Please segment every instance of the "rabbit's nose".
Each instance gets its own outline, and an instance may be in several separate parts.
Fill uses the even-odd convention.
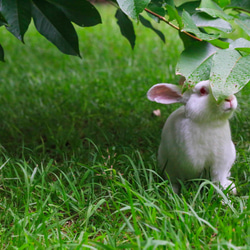
[[[231,102],[233,100],[233,96],[231,96],[225,99],[226,102]]]
[[[230,96],[224,100],[226,101],[224,102],[229,102],[230,108],[234,107],[233,106],[233,104],[234,96],[232,96],[234,95]]]

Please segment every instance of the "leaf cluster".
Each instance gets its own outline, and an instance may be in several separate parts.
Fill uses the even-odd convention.
[[[213,95],[219,101],[226,97],[239,91],[250,81],[249,65],[250,53],[250,6],[249,1],[225,0],[131,0],[114,0],[110,2],[118,8],[115,15],[122,35],[128,40],[133,49],[135,45],[136,37],[133,19],[156,33],[164,43],[166,39],[164,33],[153,26],[149,19],[159,22],[164,22],[177,30],[184,45],[184,50],[181,54],[176,69],[176,74],[184,76],[185,80],[183,90],[192,87],[200,81],[210,79]],[[79,44],[77,33],[73,24],[83,27],[93,26],[102,22],[100,13],[93,4],[86,0],[0,0],[0,25],[5,27],[16,37],[24,43],[24,36],[33,18],[37,31],[57,47],[63,53],[80,57]],[[4,51],[0,44],[0,60],[4,61]],[[142,13],[147,12],[148,18]]]
[[[73,24],[83,27],[93,26],[101,23],[101,16],[95,7],[87,0],[46,0],[0,0],[0,25],[5,25],[8,31],[12,33],[16,37],[24,43],[24,36],[33,18],[33,20],[37,31],[52,43],[62,52],[71,55],[80,56],[79,47],[78,36]],[[0,56],[0,60],[4,60],[3,48],[1,46]]]
[[[147,12],[148,16],[158,22],[162,21],[179,31],[180,38],[183,42],[184,48],[176,67],[176,74],[185,77],[183,89],[191,88],[200,81],[209,79],[215,99],[219,101],[241,90],[250,80],[249,66],[250,52],[250,32],[249,28],[250,20],[250,6],[249,1],[225,0],[210,0],[188,1],[166,0],[138,1],[117,1],[123,12],[131,18],[137,18],[142,24],[146,26],[141,20],[141,13],[143,10]],[[129,35],[131,31],[125,35],[129,42],[134,45],[133,37]],[[165,38],[161,32],[154,29],[164,42]]]

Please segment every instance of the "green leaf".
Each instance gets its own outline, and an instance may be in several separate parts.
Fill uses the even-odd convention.
[[[189,2],[184,3],[177,7],[177,12],[178,10],[179,15],[182,15],[182,11],[184,10],[188,12],[191,16],[192,15],[198,11],[196,10],[199,6],[200,4],[200,0],[199,1],[195,1]]]
[[[250,53],[250,41],[247,40],[243,38],[240,38],[236,40],[231,43],[229,48],[231,49],[235,49],[239,51],[243,51],[249,53]]]
[[[210,82],[215,99],[219,101],[231,95],[236,93],[242,89],[250,80],[250,74],[249,70],[250,66],[250,55],[243,57],[238,51],[230,49],[225,50],[220,50],[214,55],[213,60],[210,77]]]
[[[164,0],[162,1],[166,3],[164,4],[170,5],[174,7],[175,5],[174,0]],[[156,0],[156,1],[157,1],[158,0]]]
[[[142,24],[146,27],[151,29],[159,36],[161,40],[165,43],[165,38],[164,34],[160,31],[154,28],[150,22],[141,15],[139,15],[139,19]]]
[[[231,0],[231,4],[226,7],[229,8],[237,8],[245,10],[250,11],[250,1],[248,0]]]
[[[148,9],[157,14],[164,17],[166,13],[166,12],[164,8],[162,3],[157,1],[152,1],[148,4],[147,9]],[[147,15],[156,22],[159,23],[160,21],[161,20],[157,17],[153,15],[148,12],[147,11]]]
[[[196,44],[197,40],[180,31],[179,30],[179,35],[183,43],[185,49],[186,49],[190,46],[192,46],[195,42]]]
[[[225,13],[221,7],[217,5],[214,1],[210,0],[202,0],[201,3],[200,7],[197,9],[199,10],[206,13],[211,16],[215,18],[219,17],[220,18],[227,20],[232,20],[233,18],[233,17]]]
[[[219,36],[219,34],[209,35],[211,34],[204,33],[200,31],[198,27],[197,27],[189,14],[189,13],[184,10],[182,14],[182,19],[184,26],[182,30],[183,31],[184,29],[184,31],[192,33],[199,38],[206,41],[217,39]]]
[[[60,8],[68,18],[70,20],[78,25],[83,27],[83,26],[87,27],[96,25],[102,22],[101,17],[98,11],[97,10],[89,1],[85,0],[47,0],[51,3]]]
[[[228,33],[232,32],[232,28],[229,22],[226,21],[220,18],[212,18],[208,15],[203,13],[197,13],[193,15],[192,18],[195,23],[197,27],[203,28],[208,27],[211,29],[219,30],[224,32]]]
[[[156,5],[156,4],[151,2],[151,3],[148,4],[147,8],[157,14],[164,17],[165,15],[165,9],[161,6]]]
[[[250,35],[250,17],[246,15],[240,15],[238,19],[235,19],[235,22],[249,37]]]
[[[0,12],[0,26],[5,25],[7,26],[8,24],[4,17],[2,13]],[[0,9],[1,12],[3,10]],[[1,0],[0,2],[1,4]]]
[[[4,51],[2,46],[0,44],[0,61],[4,62],[5,61],[4,58]]]
[[[115,16],[117,20],[117,24],[119,25],[120,29],[121,32],[124,37],[129,41],[132,48],[133,49],[135,45],[136,36],[135,33],[134,29],[133,24],[126,14],[125,14],[119,9],[118,9],[115,15]]]
[[[140,13],[145,9],[150,2],[150,0],[117,0],[117,2],[119,5],[119,6],[124,13],[133,19],[137,19],[138,18]]]
[[[216,47],[223,49],[225,49],[229,48],[229,42],[226,40],[218,39],[214,39],[216,40],[210,40],[209,43]]]
[[[212,60],[213,55],[215,54],[217,50],[215,47],[210,44],[206,42],[196,42],[191,46],[184,50],[181,55],[176,67],[176,74],[184,76],[186,79],[186,84],[192,86],[203,80],[205,80],[209,79]]]
[[[217,4],[222,8],[223,8],[229,4],[230,4],[231,0],[212,0]]]
[[[7,29],[16,37],[23,42],[24,35],[27,30],[31,20],[31,4],[30,0],[2,0],[2,13],[8,24]]]
[[[169,21],[176,20],[178,23],[180,29],[184,28],[183,27],[183,24],[182,19],[178,12],[176,8],[170,5],[168,5],[166,6],[168,13],[169,17]]]
[[[39,32],[57,47],[61,51],[66,54],[80,56],[78,41],[78,38],[75,30],[73,26],[62,11],[61,11],[53,5],[45,1],[39,0],[33,0],[32,10],[32,14],[36,28]]]

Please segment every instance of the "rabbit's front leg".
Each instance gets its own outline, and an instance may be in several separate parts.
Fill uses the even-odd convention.
[[[231,166],[226,168],[221,168],[221,166],[213,166],[210,171],[212,183],[213,182],[221,185],[223,189],[228,189],[226,188],[230,187],[230,192],[236,195],[237,191],[236,192],[235,184],[227,178],[231,177],[230,176],[230,170]]]
[[[230,176],[230,171],[235,160],[236,156],[236,152],[235,147],[232,141],[230,140],[231,141],[227,141],[223,144],[224,143],[219,144],[221,145],[220,150],[218,149],[214,152],[213,163],[210,169],[210,173],[211,179],[212,181],[220,184],[221,185],[223,189],[227,189],[229,187],[231,191],[231,193],[236,194],[237,192],[234,183],[228,179]]]

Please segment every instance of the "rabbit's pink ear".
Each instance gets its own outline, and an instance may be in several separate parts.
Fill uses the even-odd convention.
[[[147,94],[147,96],[149,100],[164,104],[169,104],[173,103],[182,102],[182,96],[180,87],[179,87],[175,85],[171,84],[160,83],[162,84],[157,84],[150,88]]]

